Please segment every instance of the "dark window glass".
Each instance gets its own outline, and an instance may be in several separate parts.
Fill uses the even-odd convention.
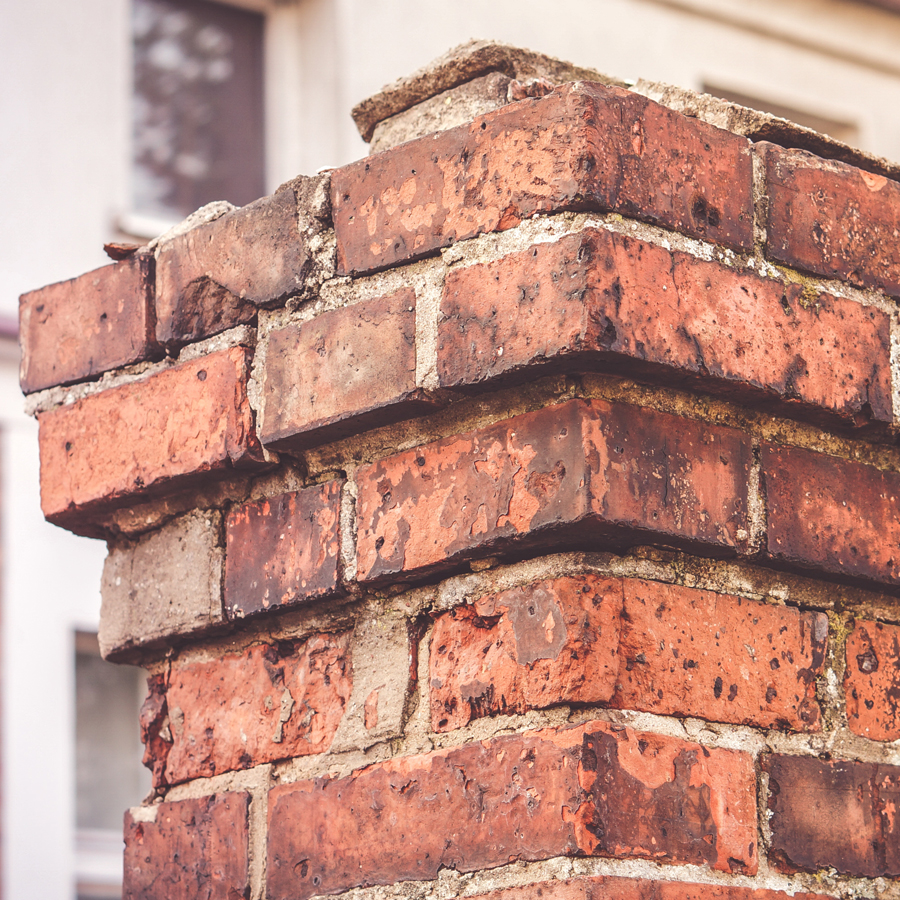
[[[137,212],[178,218],[213,200],[226,200],[241,206],[264,194],[263,91],[263,15],[205,0],[133,0],[134,68],[134,180]]]

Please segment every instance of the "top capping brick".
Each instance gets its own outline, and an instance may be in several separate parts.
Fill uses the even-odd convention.
[[[21,349],[20,386],[26,394],[59,385],[66,385],[90,379],[110,370],[157,357],[161,354],[153,336],[153,257],[146,253],[140,253],[124,261],[102,267],[78,277],[23,294],[19,305]]]
[[[827,161],[800,150],[786,150],[764,142],[756,146],[764,158],[768,196],[766,253],[771,259],[813,274],[840,279],[861,287],[879,289],[900,297],[900,183],[841,162]]]
[[[164,345],[176,347],[254,320],[258,308],[282,305],[289,296],[309,296],[333,270],[332,253],[321,235],[330,225],[327,175],[312,177],[301,176],[282,186],[276,193],[163,241],[157,251],[156,284],[157,339]]]
[[[624,82],[609,78],[594,70],[577,66],[539,53],[502,43],[479,40],[473,40],[453,48],[421,69],[386,86],[379,92],[356,105],[351,114],[364,140],[370,143],[377,125],[385,120],[446,91],[493,72],[501,73],[513,79],[542,79],[557,84],[572,81],[593,81],[619,84],[624,86]]]
[[[627,90],[596,84],[564,84],[542,98],[514,103],[455,129],[419,139],[336,170],[331,181],[339,274],[362,274],[423,257],[460,240],[507,229],[536,214],[575,210],[613,211],[737,249],[752,248],[752,167],[749,141],[674,112]]]

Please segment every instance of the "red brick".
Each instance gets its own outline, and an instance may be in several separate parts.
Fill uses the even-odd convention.
[[[575,400],[539,410],[465,434],[453,436],[382,460],[358,470],[358,568],[360,580],[368,581],[403,572],[427,571],[467,553],[493,551],[512,544],[591,543],[600,534],[616,543],[652,538],[669,543],[695,542],[728,553],[746,540],[746,495],[751,453],[748,438],[739,432],[633,406]]]
[[[164,803],[155,806],[155,821],[136,821],[129,812],[125,817],[124,900],[198,900],[233,900],[249,896],[248,793],[225,793],[202,798]]]
[[[802,731],[819,731],[821,714],[816,698],[816,679],[823,671],[828,628],[827,616],[687,587],[625,578],[618,686],[612,706],[669,715],[692,716],[714,721]]]
[[[601,876],[575,878],[564,881],[541,882],[494,891],[471,900],[576,900],[790,900],[827,900],[825,895],[797,893],[788,894],[771,890],[754,890],[749,888],[726,885],[674,882]]]
[[[279,305],[289,296],[303,292],[315,277],[315,260],[310,251],[308,234],[302,234],[298,226],[298,201],[293,189],[286,189],[193,229],[161,244],[158,253],[156,280],[157,338],[167,345],[177,345],[200,339],[254,319],[259,307]],[[304,179],[304,182],[315,182],[319,179]]]
[[[416,387],[415,292],[409,287],[390,295],[322,314],[309,321],[271,332],[266,354],[261,437],[263,443],[276,449],[299,449],[410,417],[433,406]]]
[[[769,862],[778,870],[790,873],[832,868],[841,874],[871,877],[900,877],[900,818],[896,815],[900,804],[900,767],[849,761],[824,761],[816,758],[773,755],[763,759],[763,771],[768,774],[771,839]]]
[[[900,296],[900,244],[897,237],[900,226],[900,184],[840,162],[826,161],[801,150],[787,150],[762,143],[767,178],[768,204],[766,252],[770,258],[802,270],[847,281],[860,286],[878,288]]]
[[[19,304],[21,352],[20,381],[23,392],[29,393],[53,386],[87,380],[104,372],[152,358],[158,353],[154,338],[153,291],[153,258],[148,254],[138,254],[127,260],[95,270],[77,278],[49,286],[23,295]]]
[[[900,739],[900,627],[877,622],[859,621],[847,640],[844,687],[849,728],[855,733],[874,740],[893,741]]]
[[[762,470],[766,485],[768,553],[772,559],[792,566],[894,584],[900,583],[900,557],[894,549],[900,542],[900,520],[897,515],[900,492],[900,475],[859,463],[799,449],[763,446],[761,453]]]
[[[324,484],[246,504],[231,510],[226,520],[225,608],[230,616],[241,617],[273,608],[286,607],[336,594],[339,588],[340,531],[339,527],[342,481],[336,480]]]
[[[802,288],[605,231],[589,229],[552,243],[543,243],[490,263],[455,269],[449,273],[442,298],[438,366],[442,386],[478,385],[497,377],[533,379],[535,364],[562,368],[608,366],[621,373],[624,364],[637,371],[659,372],[660,365],[668,368],[665,378],[686,377],[730,393],[741,390],[748,399],[774,398],[828,410],[851,420],[892,421],[890,370],[890,323],[886,312],[819,293],[814,304],[801,303]]]
[[[172,668],[165,694],[172,746],[163,749],[164,775],[156,765],[157,784],[172,784],[275,761],[326,752],[342,719],[353,686],[348,633],[318,635],[306,640],[288,640],[259,644],[240,652],[226,653],[211,661],[186,663]],[[158,752],[147,745],[147,753],[155,764]]]
[[[125,505],[141,497],[154,496],[220,476],[237,468],[262,464],[246,392],[250,355],[245,348],[231,348],[161,371],[141,381],[97,393],[69,405],[39,415],[40,433],[42,506],[46,519],[81,533],[94,533],[90,513]]]
[[[434,731],[450,731],[476,718],[501,713],[517,713],[561,703],[599,703],[611,699],[618,668],[617,652],[622,601],[622,580],[587,575],[578,577],[549,579],[484,597],[438,616],[432,635],[430,657],[431,715]]]
[[[298,900],[355,887],[434,878],[442,867],[467,872],[504,865],[519,860],[538,860],[561,856],[645,857],[661,863],[701,864],[727,872],[756,873],[755,769],[749,755],[594,722],[572,728],[528,732],[368,766],[348,777],[280,785],[270,791],[267,871],[269,898]]]
[[[363,273],[427,255],[442,247],[476,235],[513,227],[530,216],[570,209],[612,210],[737,248],[752,247],[751,159],[746,139],[683,116],[638,95],[619,88],[581,82],[560,86],[544,98],[514,103],[457,128],[419,139],[336,170],[332,179],[332,199],[338,247],[338,269],[343,273]]]

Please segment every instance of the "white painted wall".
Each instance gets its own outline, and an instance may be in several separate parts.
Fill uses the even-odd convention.
[[[354,103],[470,37],[494,38],[556,55],[619,77],[649,77],[697,89],[706,82],[858,125],[861,147],[900,159],[900,17],[846,0],[557,0],[552,5],[534,0],[303,0],[294,4],[264,0],[233,0],[267,12],[267,155],[269,189],[294,175],[341,164],[366,153],[348,113]],[[128,0],[0,0],[0,317],[16,314],[18,293],[105,264],[102,243],[114,236],[117,217],[129,212],[130,53]],[[42,522],[38,503],[36,426],[22,415],[13,359],[0,351],[0,511],[2,515],[2,615],[0,619],[0,696],[2,748],[0,803],[3,899],[71,900],[74,895],[72,631],[96,626],[103,545],[66,534]]]

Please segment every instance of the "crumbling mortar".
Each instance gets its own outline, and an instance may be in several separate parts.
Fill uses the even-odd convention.
[[[767,234],[766,226],[768,218],[768,188],[765,167],[765,159],[759,148],[751,145],[753,224],[753,233],[754,255],[759,259],[765,259],[765,253]]]
[[[349,472],[342,490],[339,522],[340,530],[340,570],[341,580],[346,583],[355,581],[357,574],[356,547],[357,531],[356,504],[358,489],[355,479],[355,472]]]
[[[758,441],[754,441],[752,451],[753,455],[748,482],[748,511],[749,529],[748,552],[753,556],[761,554],[765,551],[767,538],[767,501],[765,479],[761,464],[760,446]]]
[[[893,420],[895,428],[900,428],[900,314],[895,308],[890,315],[890,355]]]

